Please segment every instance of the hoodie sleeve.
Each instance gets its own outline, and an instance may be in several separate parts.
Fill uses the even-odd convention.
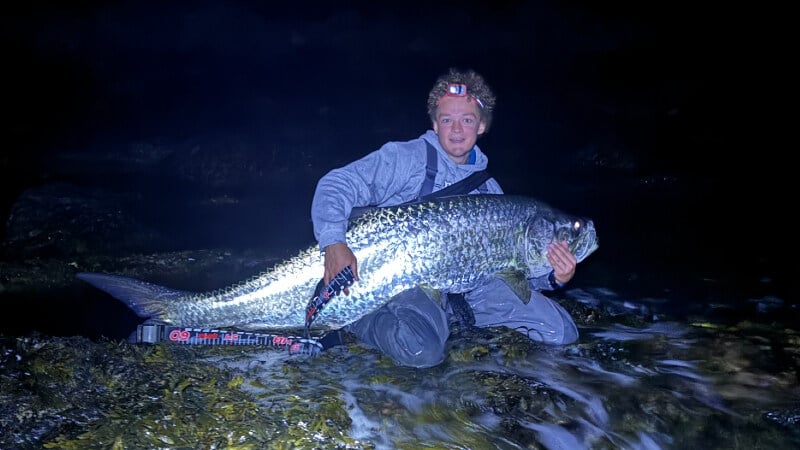
[[[418,192],[424,176],[424,159],[406,143],[388,142],[379,149],[347,165],[330,171],[319,180],[312,202],[311,214],[315,236],[322,250],[331,243],[344,242],[350,213],[354,207],[358,207],[383,204],[391,199],[398,199],[397,204],[414,198]],[[420,141],[423,150],[425,144]]]
[[[528,283],[531,289],[535,291],[550,291],[554,290],[550,284],[548,278],[549,274],[537,277],[528,279]]]

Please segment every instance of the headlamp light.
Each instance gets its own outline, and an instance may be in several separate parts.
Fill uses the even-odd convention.
[[[462,83],[448,83],[444,96],[463,97],[469,96],[470,98],[474,99],[477,104],[483,109],[484,105],[482,101],[478,98],[473,95],[468,94],[467,85]]]
[[[465,84],[457,83],[449,83],[447,86],[447,95],[452,96],[467,96],[467,87]]]

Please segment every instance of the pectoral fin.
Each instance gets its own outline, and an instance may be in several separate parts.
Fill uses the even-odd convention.
[[[514,270],[508,270],[497,273],[497,277],[507,284],[511,289],[524,304],[526,304],[530,301],[531,295],[531,290],[528,281],[525,277],[524,273]]]

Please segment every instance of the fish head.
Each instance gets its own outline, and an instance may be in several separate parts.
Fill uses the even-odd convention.
[[[555,242],[566,241],[570,251],[575,257],[577,262],[581,262],[598,248],[598,240],[593,220],[564,214],[554,211],[543,211],[545,214],[538,214],[527,220],[524,240],[526,260],[531,276],[536,277],[545,275],[551,271],[552,267],[546,259],[547,249],[550,243]]]

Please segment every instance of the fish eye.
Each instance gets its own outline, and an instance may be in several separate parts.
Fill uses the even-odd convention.
[[[583,227],[583,222],[579,219],[574,219],[572,223],[572,231],[575,233],[579,233]]]

